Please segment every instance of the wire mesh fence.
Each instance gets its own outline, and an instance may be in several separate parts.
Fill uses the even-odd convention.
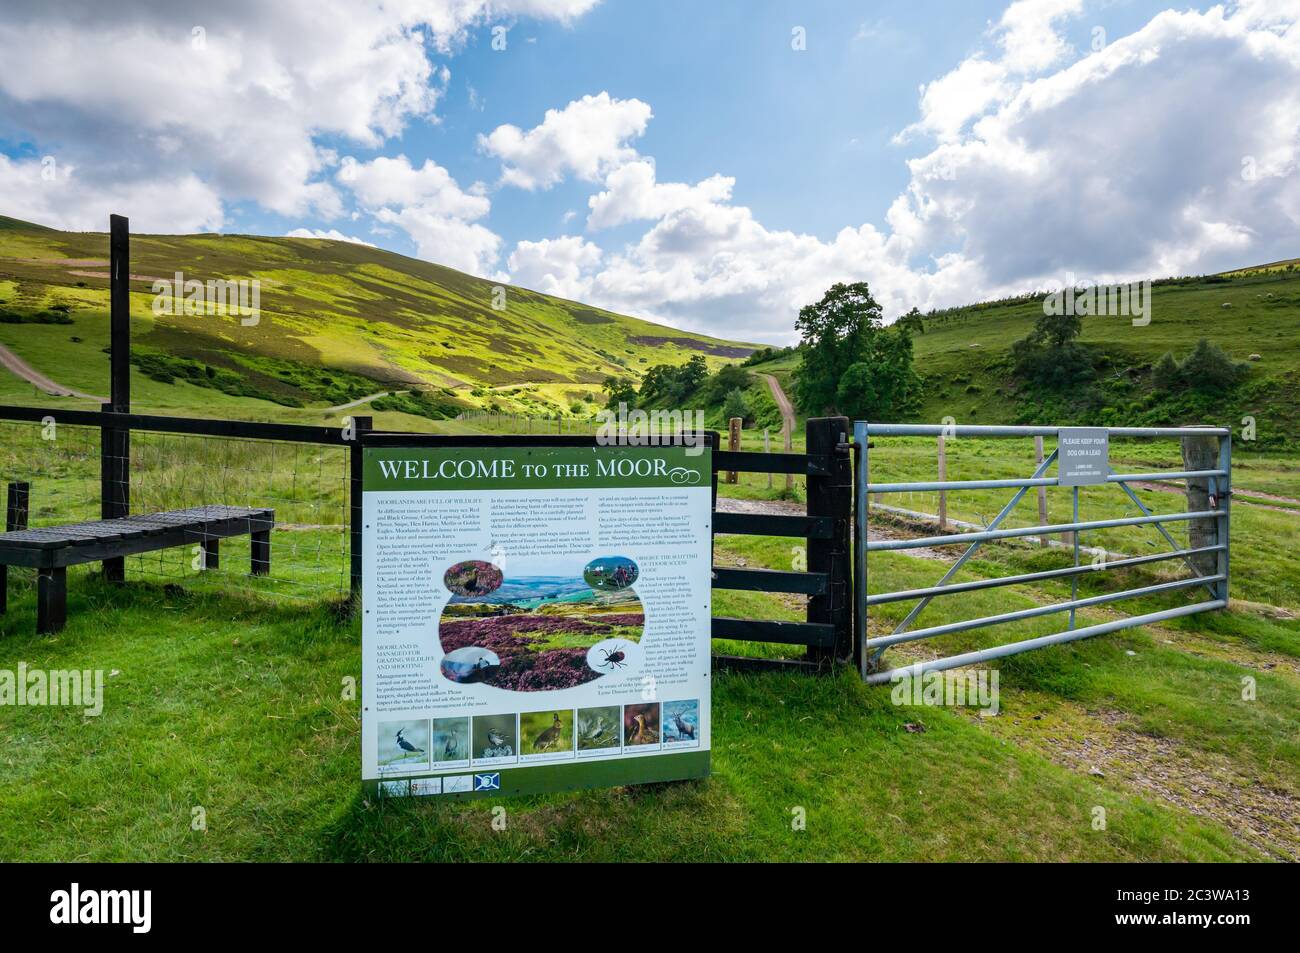
[[[252,576],[252,537],[245,535],[222,539],[217,560],[213,541],[195,537],[192,544],[126,557],[126,578],[239,591],[250,590],[275,598],[312,601],[342,598],[349,592],[349,448],[284,441],[169,433],[134,429],[130,432],[128,480],[130,514],[135,515],[216,505],[275,510],[275,527],[270,536],[270,573]],[[0,482],[28,486],[28,525],[34,528],[99,519],[101,515],[101,430],[87,426],[0,421]]]

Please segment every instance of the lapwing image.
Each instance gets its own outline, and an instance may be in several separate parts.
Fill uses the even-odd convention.
[[[400,729],[397,733],[396,738],[396,742],[399,749],[404,753],[423,753],[424,749],[417,747],[402,737],[405,729]]]

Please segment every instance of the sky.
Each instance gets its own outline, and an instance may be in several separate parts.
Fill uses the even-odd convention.
[[[111,211],[129,215],[134,231],[317,236],[359,241],[488,277],[733,340],[791,344],[795,314],[837,281],[867,281],[888,318],[1079,280],[1110,281],[1208,272],[1300,256],[1300,0],[1261,0],[1177,6],[1143,0],[918,0],[784,3],[759,0],[307,0],[199,2],[5,0],[0,26],[0,213],[61,228],[104,231]]]

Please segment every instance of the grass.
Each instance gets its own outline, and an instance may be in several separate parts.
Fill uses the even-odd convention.
[[[0,707],[0,731],[15,742],[0,757],[0,858],[115,860],[1237,860],[1298,855],[1300,845],[1273,830],[1266,838],[1245,834],[1229,817],[1108,766],[1103,778],[1055,751],[1100,736],[1096,712],[1114,714],[1122,736],[1173,746],[1185,771],[1214,773],[1229,763],[1235,797],[1261,790],[1292,801],[1300,787],[1294,713],[1300,706],[1296,623],[1239,609],[1169,627],[1136,630],[1005,660],[1001,667],[1002,715],[988,720],[962,710],[894,706],[888,689],[864,688],[848,671],[832,677],[719,674],[714,679],[714,774],[708,781],[509,800],[507,831],[493,830],[489,803],[366,802],[359,793],[359,711],[344,689],[359,674],[358,625],[318,602],[304,607],[232,595],[231,587],[107,585],[80,569],[71,582],[70,626],[56,639],[35,637],[31,590],[20,580],[0,628],[0,667],[100,669],[109,673],[103,717],[89,719],[73,709]],[[1062,590],[1022,588],[932,604],[927,622],[1062,598]],[[791,558],[789,539],[719,537],[720,559],[783,569]],[[934,562],[884,553],[872,566],[872,589],[924,584],[939,575]],[[716,613],[798,619],[802,608],[759,593],[717,592]],[[1015,571],[1043,554],[1002,547],[970,565],[974,575]],[[1004,630],[935,646],[950,650],[1009,636]],[[1258,679],[1257,701],[1240,699],[1242,674]],[[773,647],[718,643],[715,651],[772,651]],[[1091,827],[1098,806],[1106,808],[1107,830]],[[207,830],[191,829],[194,808],[203,810]],[[807,816],[806,830],[792,829],[796,808]],[[883,624],[902,609],[872,613]]]
[[[678,364],[702,353],[713,367],[744,356],[752,347],[671,328],[511,286],[502,309],[493,308],[494,283],[430,263],[347,242],[250,236],[154,236],[131,235],[131,305],[134,344],[140,353],[158,355],[150,366],[133,370],[133,394],[137,410],[315,423],[324,409],[368,393],[413,387],[447,398],[448,409],[483,408],[542,416],[567,415],[575,402],[590,404],[607,375],[636,375],[655,363]],[[0,218],[0,343],[62,385],[96,396],[106,392],[108,376],[108,243],[106,234],[60,232]],[[155,314],[154,279],[171,280],[177,270],[195,279],[259,279],[261,320],[246,327],[237,316]],[[165,378],[165,360],[199,362],[225,385],[218,388]],[[34,388],[8,373],[0,375],[0,402],[32,402]],[[383,424],[432,429],[421,415],[394,413]],[[40,395],[40,404],[88,406],[86,401],[61,401]],[[241,385],[219,377],[237,375]]]

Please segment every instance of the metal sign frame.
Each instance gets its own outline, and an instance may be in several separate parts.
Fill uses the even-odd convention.
[[[1061,486],[1060,478],[1045,476],[1059,457],[1059,446],[1044,458],[1029,478],[878,483],[869,482],[869,438],[899,436],[1014,438],[1034,437],[1059,438],[1061,432],[1078,428],[1013,426],[880,424],[858,421],[853,425],[857,455],[854,557],[855,603],[855,650],[862,677],[869,684],[883,684],[908,675],[967,666],[1043,647],[1226,607],[1228,603],[1231,476],[1231,432],[1223,428],[1196,427],[1104,428],[1108,437],[1160,438],[1215,437],[1218,441],[1217,468],[1120,474],[1110,466],[1105,481],[1119,486],[1143,516],[1087,521],[1079,519],[1079,489],[1073,485],[1073,521],[1011,529],[998,529],[1031,488]],[[868,541],[869,494],[1006,488],[1017,491],[983,531],[938,535],[899,540]],[[910,627],[926,606],[937,596],[1056,578],[1070,578],[1074,584],[1070,601],[918,629]],[[1061,612],[1069,612],[1068,628],[1051,634],[884,671],[878,669],[882,653],[891,645]],[[960,583],[949,582],[985,541],[1071,533],[1075,565],[1063,568]],[[933,587],[868,594],[868,553],[964,544],[967,548]],[[1079,532],[1121,526],[1153,526],[1173,548],[1167,552],[1104,562],[1101,566],[1080,564]],[[1079,599],[1076,585],[1081,574],[1171,560],[1183,560],[1194,575],[1187,578]],[[1205,587],[1210,598],[1200,602],[1076,629],[1075,612],[1080,608],[1181,589]],[[1210,509],[1157,515],[1147,508],[1129,486],[1133,481],[1205,480]],[[891,634],[870,638],[868,632],[869,609],[872,605],[917,599],[917,603]],[[1163,524],[1200,519],[1215,520],[1215,545],[1181,549]],[[1207,553],[1217,553],[1215,572],[1199,571],[1192,558]]]

